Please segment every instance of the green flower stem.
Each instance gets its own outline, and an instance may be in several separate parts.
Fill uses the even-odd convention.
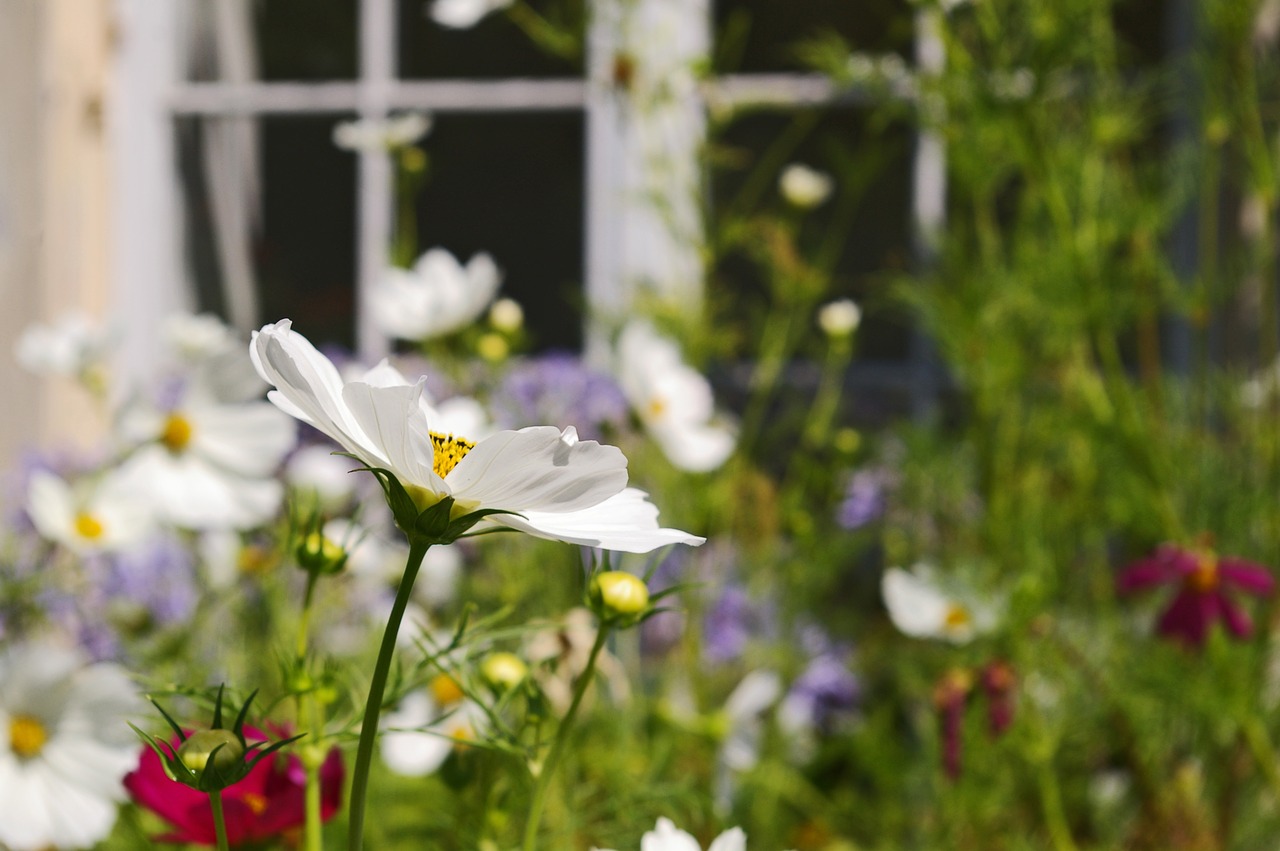
[[[522,846],[523,851],[534,851],[537,847],[538,830],[552,776],[563,751],[580,705],[593,676],[598,657],[607,639],[610,630],[605,624],[601,624],[585,667],[576,684],[570,705],[563,719],[557,728],[550,750],[538,773],[532,795]]]
[[[1254,760],[1270,785],[1274,795],[1280,801],[1280,768],[1277,764],[1276,752],[1266,728],[1257,717],[1253,717],[1244,722],[1242,730]]]
[[[227,836],[220,789],[208,792],[213,816],[218,851],[231,851]]]
[[[320,741],[321,735],[318,707],[313,693],[307,692],[297,697],[299,726],[307,728],[309,735],[308,741],[300,750],[299,754],[305,773],[304,812],[304,851],[322,851],[321,791],[319,769],[324,757]],[[296,665],[300,670],[306,658],[314,591],[318,581],[318,571],[309,571],[300,618],[296,643]]]
[[[1037,772],[1037,780],[1043,812],[1055,851],[1077,851],[1065,814],[1059,784],[1051,762],[1048,760],[1041,762]]]
[[[401,624],[417,574],[430,545],[411,538],[409,556],[383,636],[374,670],[362,723],[351,787],[348,842],[348,851],[360,851],[363,845],[363,827],[369,777],[380,712],[391,662]]]

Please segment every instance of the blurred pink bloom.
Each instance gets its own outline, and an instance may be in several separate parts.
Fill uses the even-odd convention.
[[[1158,621],[1157,630],[1161,635],[1177,637],[1196,647],[1202,646],[1213,623],[1221,619],[1228,630],[1238,638],[1246,638],[1253,632],[1252,620],[1228,591],[1232,589],[1258,596],[1268,596],[1274,589],[1275,581],[1268,568],[1259,564],[1235,558],[1221,558],[1208,549],[1184,549],[1168,544],[1159,547],[1153,555],[1135,562],[1124,569],[1118,578],[1118,593],[1126,594],[1146,589],[1159,584],[1177,584],[1179,589]]]
[[[278,755],[261,761],[243,780],[225,789],[222,793],[228,840],[232,846],[269,839],[301,826],[304,821],[305,772],[298,757]],[[156,842],[179,843],[212,846],[217,843],[208,795],[169,779],[156,752],[144,746],[138,768],[126,777],[124,783],[135,802],[159,815],[175,827],[173,831],[153,838]],[[328,820],[341,805],[344,771],[339,749],[333,748],[320,769],[322,818]],[[244,726],[245,737],[251,742],[267,740],[267,736],[253,727]]]

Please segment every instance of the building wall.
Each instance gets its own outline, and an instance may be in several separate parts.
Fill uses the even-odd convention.
[[[105,212],[109,186],[104,129],[106,109],[104,98],[107,63],[111,48],[109,0],[0,0],[0,383],[5,397],[0,407],[0,468],[8,468],[22,446],[68,444],[89,447],[101,437],[104,422],[87,398],[67,380],[38,379],[22,370],[13,359],[13,345],[22,329],[33,322],[51,320],[72,309],[100,316],[108,303],[109,223]]]

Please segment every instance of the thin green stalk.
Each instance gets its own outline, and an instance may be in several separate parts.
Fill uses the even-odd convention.
[[[609,629],[603,623],[599,628],[586,665],[576,684],[571,703],[562,721],[558,727],[549,752],[538,773],[532,795],[522,847],[523,851],[535,851],[537,844],[538,829],[551,779],[564,748],[581,702],[592,679],[598,657],[608,637]]]
[[[371,682],[361,729],[351,786],[348,843],[348,851],[359,851],[363,846],[363,828],[369,776],[380,713],[387,680],[399,630],[413,585],[429,545],[411,539],[409,556],[383,636]]]
[[[1046,759],[1040,762],[1037,772],[1037,781],[1046,825],[1056,851],[1077,851],[1077,847],[1072,837],[1063,806],[1060,789],[1056,775],[1053,770],[1051,759]]]
[[[1243,723],[1242,730],[1254,760],[1271,787],[1273,795],[1280,801],[1280,768],[1277,764],[1276,752],[1265,726],[1256,718],[1251,718]]]
[[[231,851],[227,836],[220,789],[208,792],[210,800],[214,823],[217,846],[218,851]]]

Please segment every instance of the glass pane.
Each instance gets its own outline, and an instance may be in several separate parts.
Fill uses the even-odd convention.
[[[908,270],[912,265],[910,220],[912,129],[902,124],[883,125],[870,111],[842,107],[818,112],[803,110],[754,114],[734,121],[713,143],[719,160],[732,165],[712,172],[712,228],[724,228],[729,219],[786,222],[795,226],[794,252],[810,264],[828,250],[835,258],[830,287],[818,303],[848,296],[870,308],[858,335],[858,356],[865,360],[904,360],[909,356],[910,328],[906,315],[881,307],[889,277]],[[749,256],[764,239],[749,245],[739,244],[720,253],[711,280],[711,305],[724,308],[724,318],[744,340],[760,340],[759,323],[770,302],[769,288],[757,256]],[[833,176],[836,189],[826,201],[804,214],[789,209],[779,194],[778,179],[782,165],[799,162]],[[792,133],[801,138],[798,144],[785,146],[777,140]],[[807,355],[820,361],[823,350],[819,344]],[[813,128],[801,135],[799,131],[811,122]]]
[[[478,251],[488,252],[504,273],[501,294],[516,299],[522,306],[535,350],[574,349],[581,347],[583,256],[583,121],[580,114],[578,115],[438,116],[424,145],[430,157],[430,175],[416,202],[418,253],[440,245],[464,262]]]
[[[581,76],[583,67],[580,51],[574,50],[567,56],[554,55],[536,46],[528,35],[514,23],[509,11],[497,11],[486,16],[468,28],[449,28],[433,20],[429,13],[432,0],[399,0],[399,53],[400,73],[403,78],[480,78]],[[557,3],[563,11],[555,12],[539,2],[537,10],[561,21],[556,29],[574,33],[581,33],[581,9],[575,4]],[[580,45],[580,40],[575,34],[570,41]]]
[[[358,40],[359,0],[328,0],[319,3],[314,0],[271,0],[254,4],[258,40],[261,78],[268,80],[335,80],[352,79],[358,75]]]
[[[715,7],[716,41],[715,68],[722,73],[768,72],[809,70],[798,57],[795,48],[797,44],[830,33],[838,34],[855,49],[874,53],[895,52],[910,57],[913,38],[912,6],[904,0],[803,0],[721,0]]]
[[[269,118],[259,122],[262,189],[260,225],[252,243],[252,263],[258,289],[259,318],[264,322],[288,317],[314,342],[352,347],[354,340],[353,306],[354,302],[356,211],[356,156],[336,148],[330,140],[334,119],[327,118]],[[208,199],[208,180],[202,161],[204,145],[200,119],[186,119],[178,124],[186,204],[187,246],[202,309],[226,314],[221,264]]]

